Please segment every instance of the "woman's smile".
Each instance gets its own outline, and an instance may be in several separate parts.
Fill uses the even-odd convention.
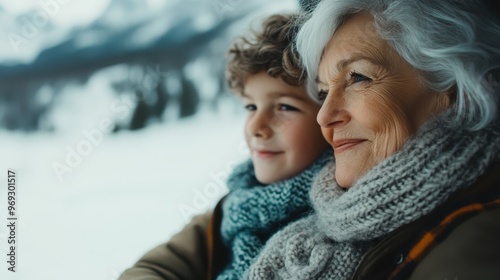
[[[349,139],[345,138],[347,139],[342,139],[334,140],[333,142],[333,146],[335,154],[336,155],[337,155],[347,150],[355,147],[359,144],[363,143],[364,142],[368,140],[364,139]]]

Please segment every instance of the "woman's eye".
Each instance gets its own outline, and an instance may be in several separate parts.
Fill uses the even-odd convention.
[[[292,106],[284,104],[279,104],[278,109],[278,110],[283,111],[298,111],[298,109]]]
[[[324,90],[320,90],[317,95],[318,100],[320,101],[324,101],[326,98],[328,94],[328,91]]]
[[[348,73],[350,74],[352,83],[354,83],[366,81],[372,80],[371,79],[363,75],[357,73],[353,71],[353,72]]]
[[[245,105],[245,109],[248,111],[254,111],[258,108],[253,104],[247,104],[249,105]]]

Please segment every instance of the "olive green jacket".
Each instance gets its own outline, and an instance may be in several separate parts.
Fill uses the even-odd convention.
[[[414,222],[400,228],[381,240],[377,245],[364,256],[353,277],[357,280],[396,279],[425,280],[453,280],[500,279],[500,163],[490,168],[472,187],[454,194],[442,205],[429,214]],[[214,211],[196,217],[180,232],[174,236],[166,243],[155,248],[142,257],[134,266],[123,273],[118,280],[153,280],[176,279],[190,280],[213,279],[218,275],[229,261],[229,249],[225,247],[221,241],[219,229],[222,213],[220,201]]]

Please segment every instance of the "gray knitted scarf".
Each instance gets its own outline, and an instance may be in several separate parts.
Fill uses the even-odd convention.
[[[491,164],[500,160],[500,123],[496,123],[484,129],[473,132],[451,127],[446,122],[449,111],[429,121],[420,128],[416,135],[407,141],[402,149],[386,159],[364,175],[347,191],[338,186],[334,176],[336,164],[330,163],[322,169],[312,187],[310,195],[315,213],[291,224],[273,236],[268,242],[255,262],[245,274],[245,278],[258,279],[350,279],[362,257],[375,243],[375,239],[386,236],[390,232],[427,214],[438,206],[457,190],[471,186]]]
[[[310,212],[312,208],[309,196],[310,189],[315,176],[327,162],[332,160],[333,156],[332,151],[327,151],[308,168],[298,175],[292,178],[267,185],[263,185],[256,180],[253,163],[249,160],[235,168],[228,180],[227,184],[230,191],[223,204],[223,216],[221,226],[221,235],[224,242],[232,250],[231,262],[222,273],[218,276],[217,280],[230,279],[241,279],[244,272],[254,260],[269,237],[288,223],[299,218],[306,212]]]

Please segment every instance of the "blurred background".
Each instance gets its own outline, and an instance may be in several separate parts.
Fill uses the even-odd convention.
[[[298,0],[268,1],[264,0],[30,0],[0,0],[0,138],[0,279],[45,280],[113,280],[148,250],[165,241],[187,223],[192,216],[210,209],[227,191],[224,182],[234,165],[248,157],[243,135],[244,110],[237,99],[228,92],[224,79],[225,55],[232,38],[245,32],[252,26],[257,28],[262,20],[272,13],[298,10]],[[16,273],[8,271],[7,169],[14,169],[17,174],[17,237]]]

